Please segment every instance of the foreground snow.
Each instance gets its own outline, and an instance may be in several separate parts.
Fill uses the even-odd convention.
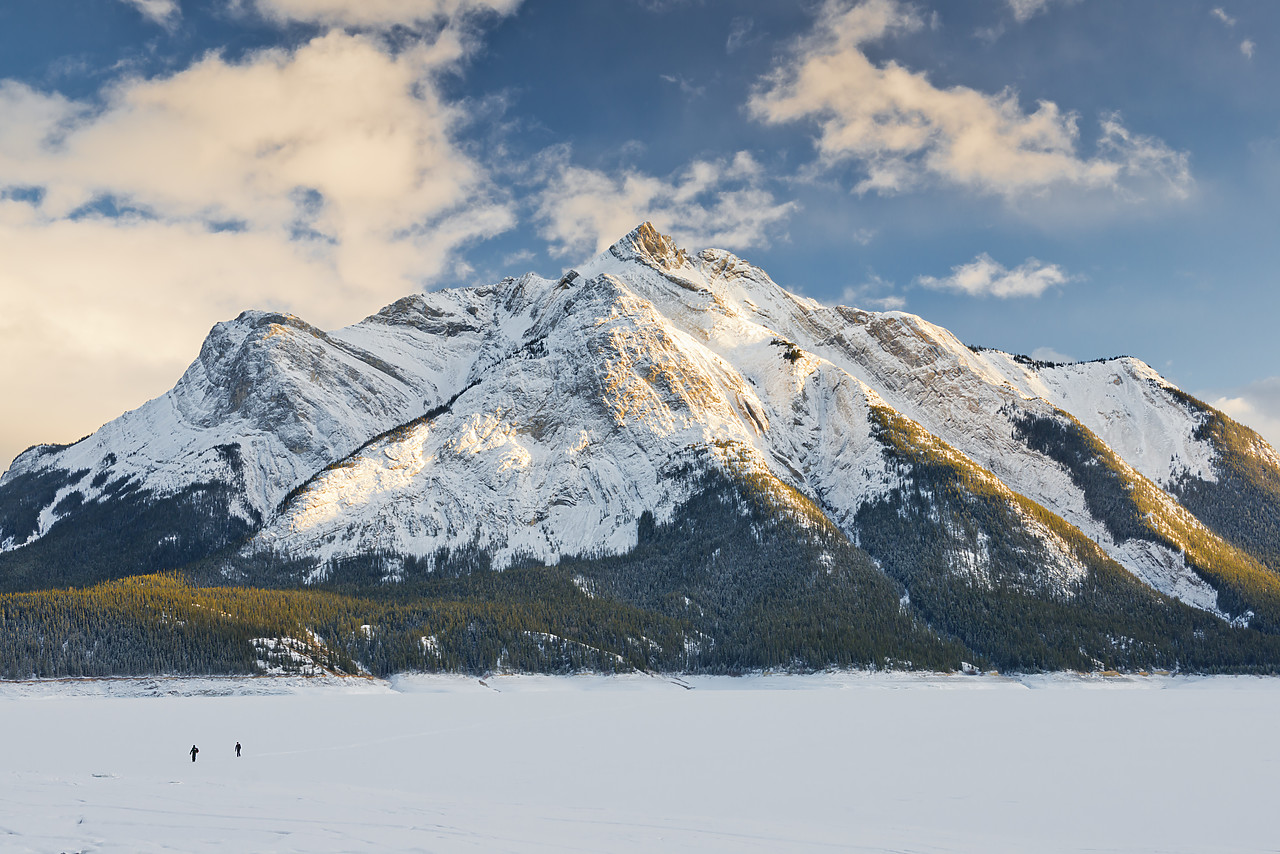
[[[1280,680],[1247,678],[964,677],[842,674],[740,678],[576,677],[399,677],[389,681],[250,679],[72,681],[0,684],[5,759],[0,774],[0,850],[19,852],[678,851],[1035,852],[1277,852],[1272,793],[1280,767],[1280,736],[1274,726]],[[185,753],[194,741],[202,750],[194,766]]]

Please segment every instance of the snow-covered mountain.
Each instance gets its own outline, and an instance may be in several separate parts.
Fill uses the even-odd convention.
[[[784,291],[761,270],[721,249],[686,252],[646,223],[557,281],[529,274],[490,285],[411,296],[350,327],[326,334],[291,316],[249,312],[216,327],[176,388],[69,447],[32,447],[0,479],[0,570],[8,587],[42,587],[70,579],[65,562],[81,555],[78,580],[178,567],[216,552],[223,571],[252,583],[256,566],[285,566],[297,582],[331,579],[347,561],[373,559],[387,580],[464,551],[498,568],[625,555],[636,549],[644,524],[663,525],[702,499],[709,474],[765,491],[799,533],[829,525],[903,588],[903,603],[956,583],[978,593],[1013,589],[1045,602],[1079,598],[1100,573],[1241,625],[1280,629],[1280,457],[1255,434],[1178,390],[1136,358],[1058,365],[963,345],[951,333],[911,314],[826,306]]]

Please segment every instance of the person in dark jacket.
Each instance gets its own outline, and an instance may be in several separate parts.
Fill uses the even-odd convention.
[[[241,757],[241,745],[238,741],[235,745],[235,753],[237,757]]]
[[[191,759],[193,763],[196,761],[196,757],[199,751],[198,747],[193,744],[190,750]]]

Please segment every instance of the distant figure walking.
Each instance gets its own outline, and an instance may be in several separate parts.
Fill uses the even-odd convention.
[[[190,751],[191,759],[193,763],[196,761],[196,757],[199,751],[198,747],[193,744]]]
[[[241,745],[238,741],[235,745],[235,753],[237,757],[241,757]]]

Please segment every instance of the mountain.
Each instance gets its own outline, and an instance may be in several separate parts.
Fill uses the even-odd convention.
[[[381,597],[454,595],[508,601],[514,584],[533,602],[542,583],[581,608],[620,607],[652,630],[680,633],[680,652],[650,650],[636,660],[645,666],[725,668],[842,663],[948,666],[963,657],[1004,667],[1267,669],[1280,665],[1280,458],[1257,434],[1182,392],[1136,358],[1057,365],[963,344],[945,330],[911,314],[826,306],[784,291],[761,270],[723,250],[686,251],[646,223],[559,280],[528,274],[489,285],[406,297],[355,325],[327,334],[292,316],[251,312],[216,326],[176,388],[71,446],[37,446],[20,455],[0,481],[0,585],[30,592],[179,568],[205,584],[338,590]]]

